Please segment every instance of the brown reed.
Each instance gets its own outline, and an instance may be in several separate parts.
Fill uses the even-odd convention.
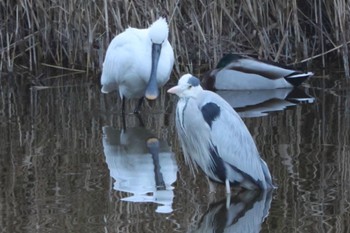
[[[92,1],[76,0],[48,1],[21,0],[15,1],[5,0],[0,2],[0,58],[0,72],[12,72],[16,69],[23,68],[32,71],[39,71],[42,63],[73,69],[100,71],[106,49],[111,39],[127,27],[148,27],[158,16],[166,16],[170,24],[170,40],[176,54],[175,74],[186,72],[198,72],[198,68],[208,69],[214,66],[223,53],[233,52],[253,54],[263,58],[292,64],[321,58],[322,65],[326,67],[327,59],[326,54],[331,54],[332,60],[342,60],[346,76],[349,77],[349,52],[350,32],[349,28],[350,16],[350,3],[346,0],[327,1],[323,0],[286,0],[276,1],[264,0],[260,1],[246,0],[240,1],[228,0],[214,1],[204,0],[200,1],[160,0],[147,1],[135,0],[98,0]]]

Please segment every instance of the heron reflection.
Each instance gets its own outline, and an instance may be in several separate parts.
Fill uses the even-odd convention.
[[[176,181],[178,170],[174,154],[166,142],[157,138],[149,131],[142,127],[130,128],[119,130],[106,125],[103,129],[103,141],[104,153],[106,158],[106,162],[110,171],[110,175],[115,181],[112,187],[118,191],[131,193],[132,195],[122,199],[123,201],[134,202],[151,202],[161,204],[157,207],[156,212],[165,213],[172,212],[172,204],[174,196],[172,184]]]
[[[315,98],[306,93],[304,89],[300,88],[295,88],[293,89],[282,89],[262,90],[258,90],[250,91],[252,90],[229,91],[217,91],[216,93],[220,95],[224,99],[235,109],[240,116],[244,118],[265,116],[270,112],[282,111],[288,107],[295,106],[302,103],[313,103]]]
[[[272,190],[267,191],[249,190],[245,190],[245,191],[231,197],[229,206],[226,206],[227,203],[226,198],[216,203],[211,204],[208,209],[201,218],[197,229],[193,232],[207,232],[205,233],[214,232],[260,232],[262,224],[268,215],[272,199]]]

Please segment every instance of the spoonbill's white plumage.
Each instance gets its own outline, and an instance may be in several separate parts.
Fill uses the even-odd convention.
[[[107,165],[111,176],[115,181],[112,187],[116,190],[131,193],[131,195],[120,200],[134,202],[151,202],[161,204],[157,208],[157,212],[164,212],[168,213],[172,212],[172,204],[174,196],[174,187],[171,185],[176,181],[178,168],[177,167],[175,156],[168,144],[165,140],[155,138],[153,133],[142,127],[136,127],[118,130],[110,126],[103,126],[103,141],[104,153]]]
[[[125,103],[125,99],[140,98],[139,104],[134,111],[138,111],[144,97],[148,99],[153,100],[157,98],[159,94],[158,88],[163,86],[169,79],[174,63],[174,55],[172,47],[168,40],[169,31],[167,22],[164,18],[160,18],[147,29],[139,29],[130,27],[118,35],[113,39],[108,47],[103,65],[101,80],[102,87],[101,92],[106,93],[119,89],[119,94],[122,100],[122,110],[124,113]]]
[[[203,90],[199,83],[199,79],[189,74],[185,74],[180,79],[177,86],[170,88],[168,92],[179,96],[180,98],[177,104],[176,113],[176,126],[178,134],[183,150],[186,162],[189,162],[193,171],[192,165],[198,165],[209,178],[217,182],[225,183],[227,193],[230,193],[230,185],[239,185],[244,188],[252,190],[257,189],[269,189],[273,188],[271,176],[267,165],[261,158],[254,141],[252,137],[241,118],[227,102],[214,92]]]
[[[291,88],[299,85],[314,74],[313,72],[304,72],[296,70],[274,62],[270,62],[257,59],[248,56],[236,54],[225,54],[218,63],[216,68],[204,74],[202,78],[202,84],[205,89],[216,90],[247,90],[266,89],[287,88]]]

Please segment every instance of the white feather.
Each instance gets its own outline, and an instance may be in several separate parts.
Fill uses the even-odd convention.
[[[102,90],[103,93],[108,93],[119,88],[119,93],[121,97],[132,98],[138,98],[143,97],[150,77],[152,62],[152,44],[153,42],[162,44],[161,52],[158,63],[157,76],[157,81],[158,87],[163,86],[169,79],[174,63],[174,55],[173,50],[167,38],[168,36],[168,26],[166,22],[162,17],[152,24],[150,28],[145,29],[129,28],[115,37],[111,42],[107,50],[103,66],[101,78]]]

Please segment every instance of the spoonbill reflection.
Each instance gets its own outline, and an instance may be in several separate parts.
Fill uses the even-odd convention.
[[[210,205],[208,211],[203,215],[197,229],[193,232],[260,232],[262,223],[264,222],[269,213],[272,199],[272,191],[255,191],[247,190],[231,197],[230,204],[227,208],[225,199],[219,202]]]
[[[113,187],[116,190],[131,193],[133,195],[122,199],[123,201],[134,202],[151,202],[161,204],[157,208],[156,212],[167,213],[172,212],[172,204],[174,196],[172,184],[176,181],[177,175],[177,164],[173,153],[166,142],[158,139],[153,136],[151,132],[142,127],[128,128],[125,130],[118,130],[106,125],[103,129],[103,141],[104,153],[106,158],[106,162],[110,171],[110,175],[115,181]]]
[[[230,185],[239,185],[244,188],[252,190],[257,189],[270,189],[274,187],[272,183],[270,172],[266,164],[261,158],[251,135],[242,120],[232,107],[216,93],[202,89],[199,83],[199,79],[189,74],[185,74],[180,79],[177,86],[170,88],[168,92],[179,96],[180,98],[177,104],[176,113],[176,126],[182,147],[186,162],[190,164],[191,171],[197,164],[209,178],[217,182],[225,183],[227,195],[231,193]]]
[[[274,62],[270,62],[256,59],[248,56],[236,54],[228,54],[223,56],[218,63],[216,68],[204,74],[202,80],[204,88],[212,90],[243,90],[264,89],[287,88],[291,88],[299,85],[308,78],[314,75],[313,71],[305,73],[301,71],[295,70]]]
[[[134,111],[135,113],[138,112],[145,97],[150,100],[156,99],[159,94],[158,88],[163,86],[169,79],[174,63],[174,55],[172,47],[167,39],[169,30],[167,22],[164,18],[160,18],[147,29],[139,29],[130,27],[118,35],[113,39],[108,47],[103,65],[101,80],[102,87],[101,92],[106,93],[119,89],[119,94],[122,100],[122,111],[124,114],[125,108],[125,98],[129,99],[134,98],[139,98],[139,102]]]

